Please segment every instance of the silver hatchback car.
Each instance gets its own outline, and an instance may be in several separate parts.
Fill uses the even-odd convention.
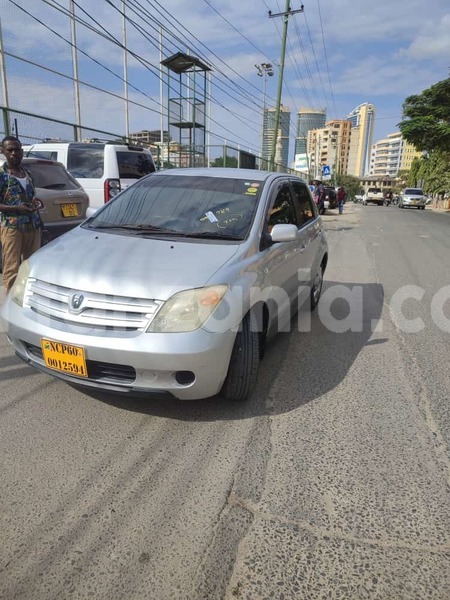
[[[211,168],[207,169],[177,169],[150,174],[126,189],[81,225],[41,249],[21,266],[18,277],[2,309],[2,318],[9,340],[20,358],[41,371],[79,385],[124,392],[160,393],[180,399],[199,399],[221,393],[226,399],[245,400],[253,391],[266,341],[276,332],[288,326],[300,303],[307,301],[313,309],[320,297],[329,252],[321,221],[305,181],[294,176],[250,170]]]

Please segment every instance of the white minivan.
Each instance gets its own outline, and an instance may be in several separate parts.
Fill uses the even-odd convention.
[[[98,208],[107,202],[121,191],[142,177],[155,171],[155,164],[151,153],[149,149],[123,142],[101,142],[97,140],[86,142],[43,142],[24,146],[24,156],[53,160],[63,163],[72,176],[76,178],[88,194],[91,208]]]

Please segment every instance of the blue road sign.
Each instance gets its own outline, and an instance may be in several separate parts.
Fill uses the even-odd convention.
[[[329,165],[323,165],[322,168],[322,175],[325,176],[330,176],[331,174],[331,170]]]

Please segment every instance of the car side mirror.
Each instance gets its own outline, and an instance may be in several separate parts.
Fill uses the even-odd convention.
[[[289,242],[297,240],[298,229],[296,225],[292,224],[276,224],[273,228],[270,234],[273,243],[278,242]]]

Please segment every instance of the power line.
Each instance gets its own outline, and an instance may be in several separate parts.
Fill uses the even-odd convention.
[[[126,49],[129,54],[137,59],[142,65],[153,73],[158,78],[160,78],[159,70],[148,61],[144,60],[135,53],[127,49]],[[104,68],[122,81],[126,81],[121,76],[115,73],[110,69],[89,55],[89,54],[77,47],[78,50],[99,65]],[[73,44],[65,38],[43,23],[38,19],[26,11],[24,11],[56,35],[68,43],[73,46]],[[108,36],[103,35],[107,40],[117,45],[123,49],[123,44],[112,35]],[[163,107],[152,98],[134,86],[130,84],[130,87],[139,91],[159,106],[160,109],[159,114],[164,113]],[[76,18],[77,21],[86,26],[93,32],[101,34],[101,30],[99,31],[88,24],[83,20]],[[236,134],[226,127],[213,119],[210,120],[228,133],[234,136]],[[97,21],[75,2],[73,3],[84,12],[94,22],[101,28],[101,24]],[[221,103],[217,103],[223,108],[227,110],[241,121],[241,117],[225,107]],[[257,133],[257,130],[252,128],[248,120],[241,122]],[[239,142],[233,141],[237,146],[243,143],[242,140]],[[47,0],[41,0],[46,3],[49,4]],[[245,144],[249,146],[252,145],[247,142]],[[12,2],[15,4],[14,0],[9,0]]]
[[[326,65],[331,96],[332,99],[335,116],[337,119],[337,114],[334,96],[332,88],[328,58],[326,46],[325,39],[323,24],[320,5],[320,0],[317,0],[317,4],[321,28],[324,53]]]

